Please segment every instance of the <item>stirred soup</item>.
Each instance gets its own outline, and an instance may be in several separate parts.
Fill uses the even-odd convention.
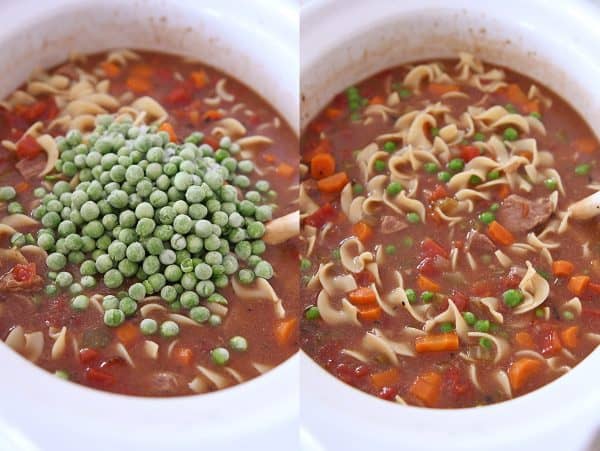
[[[302,181],[300,191],[303,242],[301,296],[305,307],[301,328],[301,346],[314,360],[343,381],[380,398],[420,406],[448,408],[477,406],[498,402],[530,392],[569,371],[600,343],[600,249],[597,242],[597,220],[600,168],[596,167],[600,145],[585,122],[565,101],[532,80],[506,69],[487,65],[463,52],[457,61],[444,60],[412,64],[382,72],[340,93],[308,126],[302,138]]]
[[[35,72],[27,83],[5,99],[0,110],[0,240],[0,338],[31,361],[63,378],[97,388],[127,394],[152,396],[193,394],[216,390],[253,378],[287,359],[297,348],[298,273],[294,241],[297,230],[297,138],[269,105],[244,85],[203,64],[168,55],[124,50],[98,55],[73,57],[69,62],[51,70]]]

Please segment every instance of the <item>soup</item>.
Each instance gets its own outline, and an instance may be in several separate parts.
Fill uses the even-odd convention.
[[[444,60],[407,65],[382,72],[340,93],[308,126],[301,141],[302,177],[300,196],[303,241],[301,297],[305,306],[301,327],[301,346],[315,361],[344,382],[383,399],[419,406],[446,408],[471,407],[503,401],[543,386],[571,369],[600,343],[600,249],[597,245],[598,222],[593,217],[599,205],[594,197],[570,206],[599,189],[600,171],[596,162],[599,143],[585,122],[565,101],[528,78],[506,69],[486,65],[464,52],[457,61]]]
[[[41,367],[73,382],[119,393],[147,396],[182,395],[212,391],[251,379],[287,359],[297,348],[298,273],[294,241],[298,216],[293,213],[297,192],[297,138],[271,107],[243,84],[205,65],[170,55],[122,50],[99,55],[73,57],[71,61],[49,71],[35,72],[27,83],[4,100],[0,114],[0,133],[3,149],[0,158],[0,236],[0,336],[10,346]]]

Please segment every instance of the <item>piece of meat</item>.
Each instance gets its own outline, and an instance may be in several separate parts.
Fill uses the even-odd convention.
[[[163,372],[157,372],[153,373],[149,376],[150,390],[157,395],[170,395],[178,393],[183,385],[184,382],[182,377],[174,372],[165,371]]]
[[[394,216],[383,216],[381,223],[381,229],[382,233],[387,234],[395,233],[404,229],[408,227],[408,224],[404,222],[398,218]]]
[[[511,194],[502,202],[502,206],[497,214],[497,221],[513,233],[523,233],[528,232],[547,221],[552,214],[553,208],[552,203],[548,198],[542,197],[532,201],[517,195]]]
[[[32,159],[23,159],[16,163],[15,166],[21,175],[27,180],[39,177],[39,175],[46,166],[47,158],[46,153],[39,155]]]
[[[470,230],[466,236],[465,249],[467,251],[471,251],[492,252],[496,250],[496,246],[491,240],[488,236],[475,230]]]
[[[36,291],[42,288],[44,283],[43,278],[36,273],[36,266],[33,262],[28,264],[17,264],[7,273],[0,278],[0,292],[10,291],[11,292]]]

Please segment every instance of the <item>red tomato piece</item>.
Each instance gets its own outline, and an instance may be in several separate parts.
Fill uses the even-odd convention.
[[[369,286],[370,284],[374,282],[374,277],[371,272],[365,270],[358,273],[355,275],[355,279],[358,286],[363,287]]]
[[[95,368],[87,368],[84,373],[86,379],[89,383],[103,385],[113,385],[116,381],[115,376],[101,369]]]
[[[101,369],[117,366],[124,366],[126,363],[125,359],[119,356],[114,356],[102,360],[102,361],[99,366]]]
[[[467,306],[469,301],[469,297],[462,293],[456,290],[452,290],[451,295],[450,293],[449,299],[453,301],[459,311],[463,311],[465,310]]]
[[[425,238],[421,243],[421,257],[434,257],[438,255],[448,259],[449,254],[443,247],[431,238]]]
[[[470,389],[470,385],[468,380],[465,376],[463,371],[456,367],[452,366],[447,369],[444,373],[443,379],[446,386],[448,390],[453,396],[457,398],[463,395]]]
[[[443,185],[439,184],[437,184],[431,193],[430,197],[430,201],[434,202],[435,201],[446,198],[448,197],[448,193],[446,189]]]
[[[398,390],[394,388],[386,386],[387,387],[382,387],[379,391],[377,395],[380,398],[386,400],[393,400],[398,393]]]
[[[547,331],[541,336],[540,345],[540,352],[545,356],[550,356],[555,354],[559,352],[562,348],[560,337],[558,332],[555,328]]]
[[[461,147],[461,158],[466,162],[468,162],[476,157],[481,155],[481,153],[478,147],[471,145],[466,145]]]
[[[166,101],[172,105],[179,104],[179,105],[189,103],[192,97],[191,93],[191,89],[186,86],[182,85],[174,88],[166,97]]]
[[[304,224],[312,226],[317,228],[321,228],[324,224],[330,221],[335,218],[337,213],[330,203],[327,203],[322,206],[315,212],[304,219]]]
[[[99,356],[99,352],[91,348],[82,348],[79,352],[79,359],[82,364],[87,364],[92,362],[96,360]]]
[[[18,159],[32,159],[38,156],[43,150],[41,146],[34,138],[29,135],[25,135],[17,142],[17,146],[16,153]]]
[[[435,276],[439,275],[440,271],[435,264],[435,257],[427,257],[422,259],[420,263],[416,266],[420,274],[427,276]]]
[[[12,270],[12,274],[14,278],[17,282],[27,282],[31,280],[37,273],[36,268],[36,263],[29,263],[27,264],[16,264]]]

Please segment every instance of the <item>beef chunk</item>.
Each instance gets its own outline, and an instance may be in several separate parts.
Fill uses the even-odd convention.
[[[471,251],[492,252],[496,250],[496,246],[486,235],[475,230],[472,230],[468,232],[466,239],[465,247],[467,251]]]
[[[404,222],[398,218],[394,216],[383,216],[381,223],[381,229],[382,233],[387,234],[395,233],[404,229],[408,227],[408,224]]]
[[[514,233],[523,233],[528,232],[547,221],[552,214],[553,207],[551,201],[547,198],[543,197],[532,201],[517,195],[511,194],[502,202],[502,206],[498,212],[497,217],[498,221],[506,228]]]

